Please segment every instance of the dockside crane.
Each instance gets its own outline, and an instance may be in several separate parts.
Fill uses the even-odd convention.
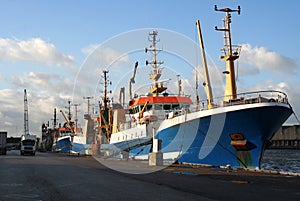
[[[129,85],[129,97],[131,101],[132,99],[132,84],[136,83],[135,82],[135,78],[138,65],[138,62],[136,62],[134,68],[132,77],[130,78]]]
[[[27,96],[26,89],[24,89],[24,133],[25,135],[29,135],[29,130],[28,115],[28,105]]]
[[[125,87],[121,87],[120,89],[119,98],[119,102],[124,108],[125,100]]]
[[[71,124],[71,122],[66,116],[62,110],[60,110],[60,111],[64,118],[67,123],[68,128],[74,133],[75,133],[75,131]]]
[[[68,118],[62,110],[60,110],[60,111],[65,120],[67,124],[67,126],[75,135],[75,130],[73,126],[73,122],[71,122],[72,117],[71,110],[71,102],[69,99],[68,104],[68,106],[64,108],[68,109]]]
[[[198,19],[196,22],[196,25],[198,29],[198,36],[199,38],[200,48],[202,55],[202,60],[204,75],[204,81],[203,85],[204,85],[207,97],[208,105],[208,109],[212,109],[213,107],[213,96],[211,86],[208,69],[207,66],[206,57],[204,48],[204,44],[203,40],[202,35],[200,24],[200,22]]]
[[[28,103],[26,89],[24,89],[24,133],[25,134],[21,135],[20,149],[20,153],[21,155],[28,154],[35,155],[37,149],[38,143],[36,135],[30,135],[29,132],[28,113]]]

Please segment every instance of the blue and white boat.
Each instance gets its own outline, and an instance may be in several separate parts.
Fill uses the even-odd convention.
[[[132,98],[129,103],[128,108],[111,108],[108,104],[108,99],[105,92],[103,99],[104,105],[101,111],[99,125],[101,133],[101,149],[107,157],[124,155],[137,159],[147,159],[150,152],[157,150],[162,152],[164,161],[198,164],[207,164],[217,166],[225,166],[249,168],[260,168],[260,164],[264,151],[268,146],[272,137],[293,112],[285,93],[278,91],[261,91],[237,93],[234,68],[234,61],[239,58],[240,48],[234,49],[231,43],[230,22],[231,12],[240,12],[240,8],[233,10],[228,8],[220,9],[216,7],[216,11],[226,12],[223,29],[216,29],[225,33],[225,40],[224,55],[220,57],[226,62],[226,68],[224,72],[226,77],[225,96],[221,99],[214,99],[211,92],[209,74],[205,62],[205,55],[203,55],[207,99],[203,102],[195,101],[197,106],[195,110],[191,109],[192,101],[190,96],[180,94],[172,95],[166,93],[167,88],[160,79],[162,69],[156,59],[156,38],[158,33],[154,30],[149,37],[152,45],[146,50],[152,52],[153,60],[147,63],[153,67],[153,72],[149,77],[154,82],[149,93]],[[161,147],[153,147],[153,139],[161,140]],[[199,21],[197,21],[200,42],[202,42],[202,38]]]
[[[69,111],[69,116],[68,120],[62,111],[61,111],[66,121],[66,122],[63,127],[58,127],[60,128],[55,129],[54,140],[52,147],[52,151],[56,152],[83,155],[91,155],[92,143],[90,139],[90,133],[94,134],[93,126],[91,126],[91,119],[89,115],[85,115],[85,124],[84,133],[77,131],[81,131],[81,129],[73,126],[73,122],[71,122],[71,115]]]
[[[53,144],[52,149],[55,152],[66,153],[82,155],[91,155],[91,143],[87,143],[87,139],[85,136],[81,136],[78,134],[75,135],[74,133],[70,132],[69,131],[67,135],[62,135],[56,139],[55,140]],[[59,132],[66,129],[67,128],[59,128],[58,131]]]

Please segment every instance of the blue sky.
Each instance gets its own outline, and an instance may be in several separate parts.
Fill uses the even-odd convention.
[[[0,119],[0,130],[8,130],[10,135],[18,135],[23,133],[23,89],[26,88],[29,98],[29,117],[30,131],[39,135],[41,123],[51,120],[54,107],[64,108],[68,100],[72,98],[76,76],[81,75],[79,70],[87,67],[89,55],[98,45],[103,43],[116,48],[106,49],[107,54],[100,63],[94,63],[98,65],[107,65],[106,60],[118,55],[118,51],[132,43],[136,43],[138,47],[142,49],[148,45],[147,34],[138,37],[145,37],[145,44],[136,42],[134,38],[114,44],[115,38],[121,37],[129,33],[140,33],[136,30],[149,30],[156,29],[166,33],[174,32],[182,43],[193,41],[198,44],[195,20],[200,19],[207,54],[211,63],[220,68],[226,65],[219,60],[220,50],[223,45],[222,33],[214,31],[215,26],[222,27],[221,20],[225,14],[213,11],[215,3],[220,8],[225,7],[236,8],[239,4],[242,10],[240,15],[232,13],[232,21],[233,43],[242,45],[241,57],[238,64],[239,68],[238,88],[239,92],[263,89],[275,89],[284,91],[289,95],[290,101],[295,110],[296,114],[300,115],[300,93],[298,89],[300,68],[299,63],[300,31],[298,19],[300,19],[299,9],[300,4],[297,0],[279,1],[273,3],[269,1],[226,1],[216,0],[186,1],[172,0],[156,1],[130,0],[125,1],[119,0],[102,1],[96,0],[25,0],[0,0],[0,92],[1,98]],[[131,53],[123,57],[119,66],[115,71],[116,75],[124,69],[123,77],[129,76],[135,59],[145,60],[150,58],[139,53]],[[180,66],[185,66],[184,62],[162,53],[160,59],[165,61],[165,65],[169,67],[173,66],[176,72],[183,73],[186,80],[192,80],[192,71],[182,70]],[[186,53],[200,61],[199,51],[191,48],[191,52]],[[161,48],[168,50],[172,46],[161,40]],[[80,112],[85,110],[85,103],[82,99]],[[95,75],[96,83],[100,76],[92,73],[87,76]],[[290,119],[289,123],[295,123],[295,119]],[[218,73],[212,71],[213,76]],[[191,78],[186,74],[190,72]],[[62,117],[58,114],[61,122]]]

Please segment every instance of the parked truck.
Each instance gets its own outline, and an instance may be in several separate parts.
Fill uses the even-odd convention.
[[[37,147],[37,140],[36,135],[26,134],[21,136],[21,143],[20,154],[22,155],[26,154],[35,155]]]
[[[1,131],[0,134],[0,155],[6,155],[6,147],[7,133],[6,131]]]

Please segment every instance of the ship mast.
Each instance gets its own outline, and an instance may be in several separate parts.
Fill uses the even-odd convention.
[[[71,109],[71,102],[70,99],[68,102],[68,106],[64,108],[68,109],[68,120],[70,123],[72,118]]]
[[[152,31],[154,32],[149,33],[149,38],[148,38],[151,43],[150,47],[145,49],[146,54],[149,50],[152,53],[153,57],[153,61],[146,61],[146,65],[151,64],[153,69],[152,73],[149,78],[153,80],[153,85],[151,90],[150,91],[153,95],[158,96],[158,94],[166,90],[167,88],[163,86],[163,85],[162,81],[160,86],[158,86],[158,80],[160,79],[161,75],[162,68],[160,67],[159,66],[164,63],[161,61],[157,61],[157,52],[159,51],[161,51],[156,49],[156,45],[159,41],[158,39],[157,41],[157,36],[158,32],[156,31]]]
[[[78,111],[78,106],[80,106],[80,104],[72,104],[73,107],[74,105],[75,111],[75,120],[74,118],[75,124],[75,134],[77,134],[78,128],[78,115],[79,109]]]
[[[104,108],[105,110],[108,109],[109,98],[107,96],[107,92],[108,78],[107,76],[108,72],[107,70],[103,70],[104,82],[104,94],[103,98]]]
[[[87,100],[87,115],[90,115],[90,104],[91,106],[90,101],[92,98],[93,100],[93,96],[85,96],[82,98]]]
[[[112,132],[112,116],[111,111],[109,106],[110,100],[107,94],[111,92],[106,91],[108,90],[107,89],[108,85],[112,83],[108,81],[108,72],[107,70],[103,70],[104,84],[104,95],[102,98],[104,105],[102,108],[100,106],[100,120],[99,124],[100,128],[108,141],[110,140],[110,136]]]
[[[237,98],[236,85],[234,66],[234,61],[239,58],[240,48],[241,47],[237,47],[233,52],[233,47],[231,41],[231,32],[230,28],[231,18],[231,12],[238,12],[239,15],[240,13],[240,7],[239,5],[237,10],[233,10],[229,8],[218,9],[216,5],[215,6],[215,11],[219,11],[227,13],[226,14],[225,18],[223,20],[223,28],[219,29],[216,25],[215,30],[224,32],[224,36],[225,42],[223,50],[222,48],[224,55],[220,58],[226,61],[226,69],[224,73],[226,77],[226,84],[225,88],[224,101],[228,101],[233,100]]]

